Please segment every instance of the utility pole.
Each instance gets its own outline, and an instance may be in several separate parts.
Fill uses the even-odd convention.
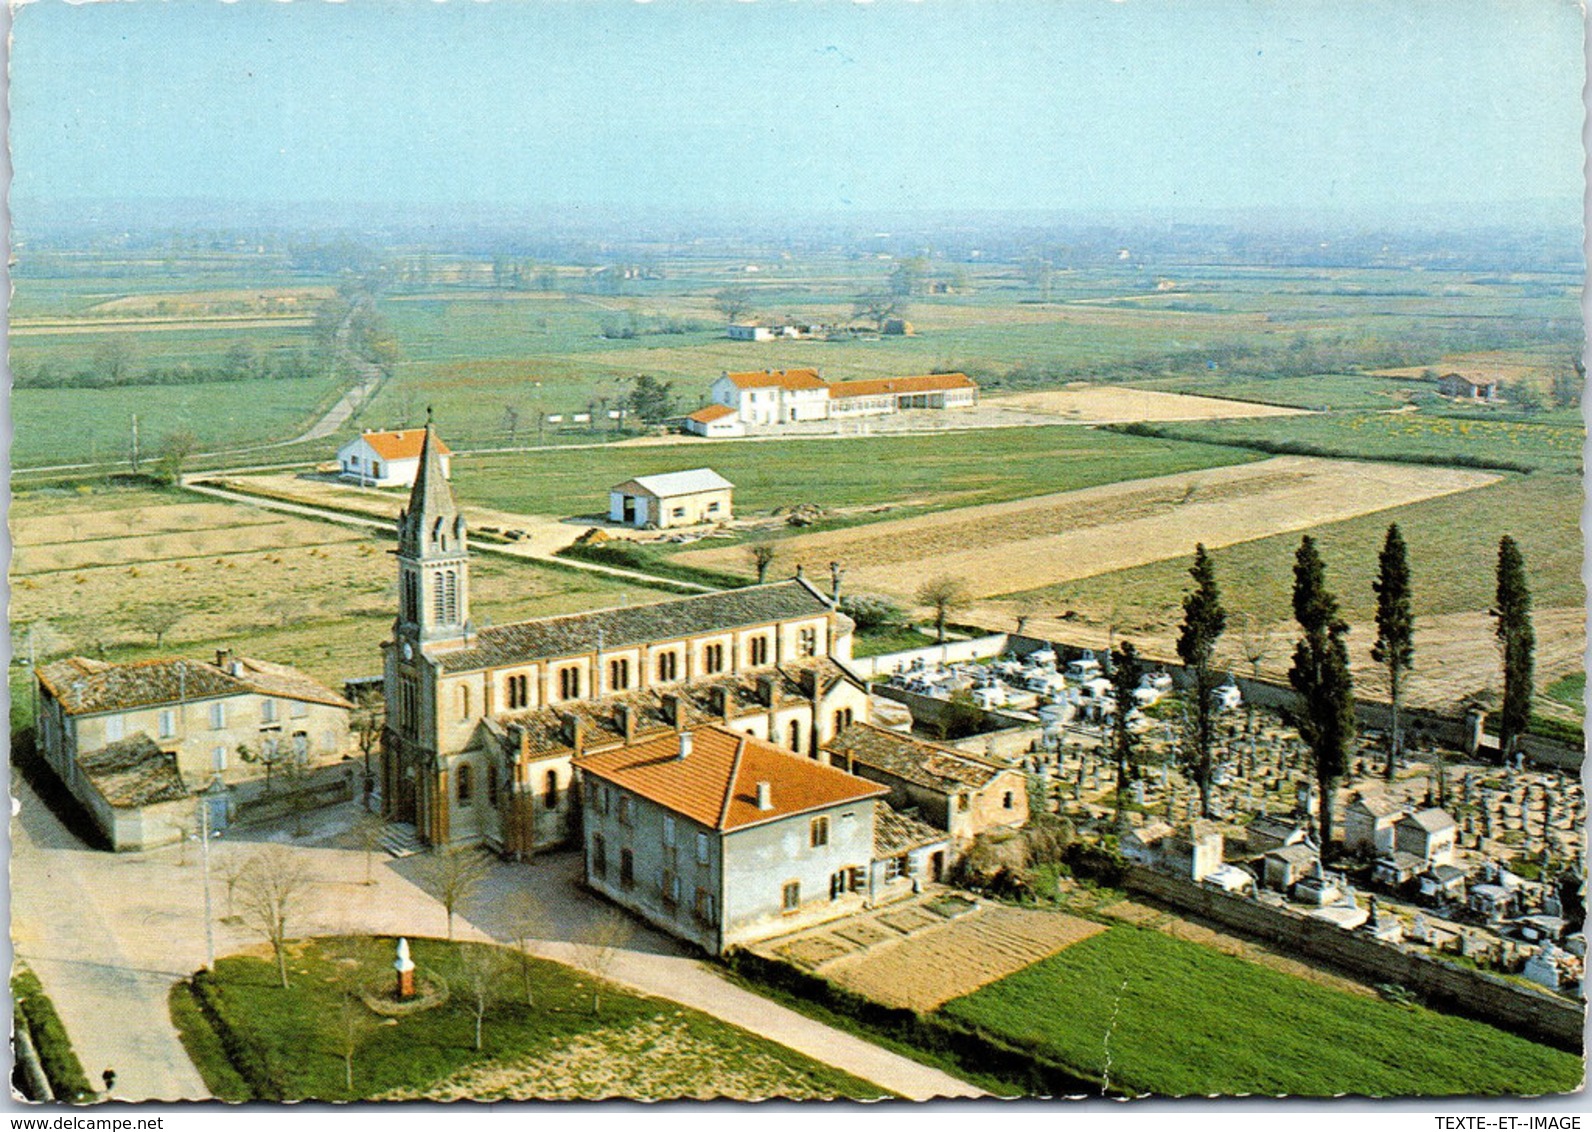
[[[134,474],[138,474],[141,454],[140,449],[139,423],[138,414],[133,414],[131,424],[131,469]]]
[[[209,826],[210,810],[208,796],[199,795],[200,825],[202,840],[202,851],[206,952],[206,969],[213,971],[215,962],[215,951],[213,927],[212,901],[210,883],[210,831]]]

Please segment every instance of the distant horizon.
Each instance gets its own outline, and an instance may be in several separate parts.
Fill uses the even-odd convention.
[[[1312,215],[1371,226],[1443,227],[1442,214],[1581,219],[1583,16],[1568,0],[1410,0],[1383,6],[1224,0],[1194,8],[1167,0],[1024,0],[854,4],[543,2],[396,6],[356,0],[342,4],[27,4],[12,11],[12,201],[19,222],[78,200],[131,208],[189,199],[247,209],[528,210],[843,218],[879,215],[1026,215],[1169,221]]]

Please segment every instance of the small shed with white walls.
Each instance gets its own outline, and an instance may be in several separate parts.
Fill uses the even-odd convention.
[[[610,488],[610,521],[639,529],[661,529],[720,522],[732,518],[732,483],[711,469],[701,468],[692,470],[637,477]]]

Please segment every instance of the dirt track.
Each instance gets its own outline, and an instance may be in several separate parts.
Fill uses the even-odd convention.
[[[1064,389],[982,398],[982,404],[1060,416],[1073,423],[1119,423],[1145,421],[1169,421],[1261,417],[1303,414],[1305,410],[1249,402],[1109,386],[1076,386]]]
[[[1214,547],[1311,527],[1496,482],[1497,476],[1462,470],[1281,456],[1261,462],[1134,481],[794,538],[780,545],[789,563],[845,562],[851,590],[883,593],[910,600],[924,581],[944,574],[964,580],[974,598],[1017,592],[1186,554],[1197,540]],[[745,570],[743,547],[718,547],[679,554],[680,562],[735,571]]]

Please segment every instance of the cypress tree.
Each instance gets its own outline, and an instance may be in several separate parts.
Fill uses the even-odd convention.
[[[1225,628],[1227,614],[1223,608],[1211,561],[1203,544],[1197,544],[1194,563],[1189,572],[1195,588],[1183,598],[1184,617],[1176,646],[1178,654],[1193,679],[1194,699],[1194,749],[1185,753],[1184,764],[1200,793],[1202,817],[1211,817],[1212,752],[1215,722],[1213,694],[1218,679],[1212,659],[1217,642]]]
[[[1524,561],[1513,538],[1505,534],[1499,544],[1495,606],[1491,612],[1496,621],[1495,631],[1502,648],[1504,689],[1499,721],[1499,743],[1501,753],[1506,757],[1511,755],[1520,735],[1525,732],[1530,720],[1533,685],[1535,635],[1531,617],[1531,599],[1526,580]]]
[[[1403,752],[1400,715],[1403,673],[1413,668],[1414,646],[1414,622],[1411,598],[1411,579],[1406,546],[1397,523],[1389,525],[1383,549],[1380,554],[1378,576],[1372,587],[1377,596],[1376,626],[1378,636],[1371,649],[1371,658],[1387,670],[1392,714],[1392,723],[1385,778],[1393,780],[1397,759]]]
[[[1288,679],[1303,701],[1302,710],[1290,713],[1292,721],[1311,752],[1318,787],[1320,848],[1324,858],[1332,855],[1333,810],[1337,783],[1347,768],[1348,756],[1355,729],[1353,693],[1346,642],[1348,626],[1340,616],[1337,600],[1326,586],[1325,569],[1312,537],[1304,536],[1295,557],[1293,603],[1295,616],[1304,633],[1295,647]]]
[[[1117,776],[1115,800],[1116,824],[1122,826],[1126,790],[1135,772],[1136,762],[1137,738],[1129,728],[1129,714],[1138,707],[1135,692],[1142,675],[1142,667],[1132,642],[1124,642],[1114,657],[1111,678],[1115,711],[1113,723],[1113,751],[1116,762]]]

